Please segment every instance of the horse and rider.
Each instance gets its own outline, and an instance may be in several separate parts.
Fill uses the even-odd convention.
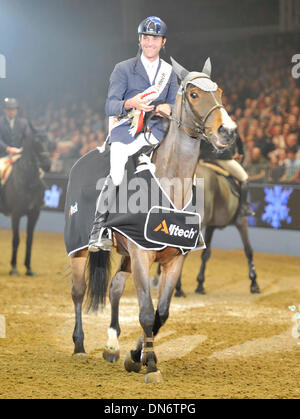
[[[192,196],[193,182],[200,156],[200,143],[204,137],[217,150],[224,150],[234,142],[237,128],[222,104],[222,91],[211,79],[211,62],[207,60],[201,72],[190,72],[172,59],[172,66],[160,58],[160,52],[166,43],[167,27],[160,18],[152,16],[143,20],[138,28],[139,48],[137,56],[117,64],[111,75],[105,111],[110,118],[110,166],[109,173],[96,205],[97,209],[89,240],[76,219],[80,221],[80,214],[87,230],[89,224],[86,220],[88,212],[82,209],[74,197],[86,197],[91,189],[90,176],[87,183],[89,191],[75,182],[79,174],[89,171],[89,156],[81,158],[71,171],[66,201],[66,215],[67,225],[72,226],[72,219],[79,232],[67,228],[65,236],[67,250],[70,255],[73,281],[72,294],[75,311],[75,326],[73,334],[74,354],[80,356],[85,354],[82,321],[82,305],[86,290],[85,271],[89,266],[88,293],[88,307],[95,309],[104,302],[108,285],[110,253],[113,244],[122,256],[119,267],[110,284],[109,295],[111,306],[111,322],[108,332],[108,341],[102,356],[109,362],[116,362],[120,356],[118,340],[120,334],[119,315],[119,304],[128,276],[132,273],[139,304],[139,318],[143,333],[134,350],[129,353],[124,364],[127,371],[139,371],[142,365],[148,366],[144,382],[157,382],[161,380],[154,351],[154,338],[169,316],[169,308],[172,296],[183,266],[184,254],[175,246],[166,246],[161,250],[143,248],[114,228],[112,235],[107,226],[116,190],[122,181],[131,156],[141,152],[146,145],[151,151],[152,160],[150,166],[155,166],[155,176],[162,184],[176,178],[185,186],[183,181],[188,179],[187,188],[181,195],[179,212],[185,208],[185,196]],[[161,263],[162,270],[159,286],[157,310],[154,309],[149,282],[149,269],[153,262]],[[74,235],[82,240],[77,241],[73,251],[68,251],[68,239],[72,239]],[[163,118],[170,120],[168,132],[164,133]],[[173,203],[177,192],[172,188],[169,198]],[[104,197],[109,205],[102,205]],[[91,160],[96,155],[91,153]]]
[[[160,18],[152,16],[143,20],[138,27],[139,47],[137,56],[128,60],[118,63],[111,74],[106,105],[106,113],[110,119],[110,172],[104,187],[109,193],[108,200],[109,204],[104,212],[97,211],[89,241],[89,252],[96,252],[100,249],[110,250],[113,243],[111,237],[103,228],[108,216],[115,194],[115,188],[122,183],[125,167],[129,157],[137,152],[144,146],[151,144],[158,144],[164,137],[164,133],[162,119],[171,115],[178,89],[177,78],[171,66],[160,58],[160,51],[165,48],[167,36],[167,26]],[[207,142],[203,141],[201,147],[201,156],[216,160],[220,166],[224,168],[241,183],[241,191],[240,216],[253,215],[247,201],[248,189],[247,174],[241,165],[233,158],[230,150],[216,152],[215,148]],[[135,135],[131,136],[129,128],[131,121],[128,117],[121,125],[116,118],[120,115],[127,117],[134,109],[142,123],[135,128]],[[147,129],[150,133],[146,142],[145,133],[137,130],[142,127],[144,114],[155,110],[157,117],[151,120]],[[165,77],[163,87],[159,91],[160,76],[161,72]],[[100,198],[104,199],[105,194],[101,193]],[[98,208],[103,207],[98,202]],[[117,123],[114,127],[114,118]]]
[[[41,177],[41,169],[45,172],[49,171],[51,166],[51,162],[45,133],[38,129],[34,128],[28,120],[18,115],[19,105],[17,99],[13,98],[5,98],[3,106],[4,110],[4,114],[0,119],[0,212],[10,216],[12,221],[13,239],[13,247],[11,263],[12,268],[10,272],[11,275],[18,275],[17,264],[17,252],[20,240],[19,235],[19,224],[22,216],[27,216],[27,231],[25,265],[26,267],[26,275],[32,276],[33,272],[31,268],[31,253],[34,229],[40,213],[41,208],[44,203],[44,198],[45,184]]]
[[[5,98],[3,104],[3,108],[4,114],[0,118],[0,158],[8,157],[14,160],[18,156],[19,156],[22,150],[22,146],[25,138],[30,135],[30,128],[28,120],[19,116],[18,114],[19,110],[19,104],[16,98]],[[0,174],[0,199],[1,197],[1,172]]]
[[[5,98],[3,105],[4,111],[4,115],[0,117],[0,158],[7,156],[13,156],[21,153],[22,149],[23,142],[26,137],[30,135],[30,126],[28,120],[18,115],[19,105],[18,101],[14,98]]]

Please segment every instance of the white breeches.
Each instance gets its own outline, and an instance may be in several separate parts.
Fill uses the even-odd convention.
[[[218,165],[224,169],[224,170],[228,171],[230,175],[231,175],[237,179],[241,182],[244,182],[248,180],[248,175],[242,166],[236,160],[232,159],[230,160],[217,160]]]
[[[110,174],[112,181],[115,186],[119,186],[122,181],[124,176],[125,166],[128,160],[128,157],[134,154],[144,146],[149,145],[144,137],[144,133],[140,133],[137,137],[133,142],[129,144],[125,144],[118,142],[112,142],[110,150]],[[150,134],[149,142],[154,145],[160,142],[155,138],[153,134]]]

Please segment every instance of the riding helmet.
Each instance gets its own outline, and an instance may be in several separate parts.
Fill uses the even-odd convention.
[[[141,35],[143,34],[148,35],[159,36],[166,37],[167,31],[167,27],[165,23],[158,17],[154,16],[150,16],[145,19],[139,24],[138,29],[138,34]]]
[[[19,106],[18,101],[14,98],[5,98],[4,101],[4,108],[9,109],[17,109]]]

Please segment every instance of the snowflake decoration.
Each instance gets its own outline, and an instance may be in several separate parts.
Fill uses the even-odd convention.
[[[291,223],[292,219],[289,215],[289,209],[287,206],[290,196],[293,191],[293,188],[284,188],[281,186],[276,185],[274,188],[264,188],[265,196],[265,201],[269,204],[264,208],[265,212],[262,216],[262,221],[266,222],[276,229],[281,227],[281,223],[284,221],[289,224]]]
[[[256,213],[260,204],[260,201],[252,201],[252,196],[250,191],[248,196],[250,204],[249,206],[251,210],[255,213]],[[257,218],[254,214],[253,216],[249,216],[247,217],[248,225],[252,227],[255,227],[257,223]]]

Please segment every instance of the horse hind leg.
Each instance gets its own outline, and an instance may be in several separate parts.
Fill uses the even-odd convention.
[[[32,271],[31,266],[31,255],[33,239],[34,230],[39,217],[40,212],[40,208],[31,211],[28,216],[27,227],[26,251],[25,261],[26,273],[27,276],[33,276],[36,274]]]
[[[236,226],[239,232],[244,246],[244,250],[248,261],[249,271],[249,278],[251,282],[250,287],[250,292],[253,294],[259,294],[260,290],[259,286],[257,282],[257,276],[253,259],[253,252],[252,247],[250,243],[248,232],[248,225],[246,217],[245,216],[242,222],[243,223],[236,223]]]
[[[20,274],[19,273],[17,269],[17,254],[20,241],[19,227],[20,223],[20,216],[15,214],[13,214],[11,218],[12,226],[13,239],[12,242],[12,253],[11,264],[12,270],[8,273],[12,276],[17,276]]]
[[[142,366],[141,357],[143,347],[144,339],[144,334],[137,342],[135,350],[131,350],[126,356],[124,360],[124,366],[127,372],[133,372],[137,373],[141,371]]]
[[[142,364],[146,366],[147,370],[144,379],[146,383],[156,383],[162,380],[161,375],[157,368],[157,359],[154,352],[154,345],[153,328],[155,320],[155,313],[153,303],[151,296],[149,280],[149,273],[150,267],[155,258],[155,252],[147,251],[143,251],[129,241],[128,248],[131,259],[133,278],[137,294],[139,306],[139,321],[144,333],[140,362]],[[124,365],[126,370],[129,372],[127,360],[131,358],[132,362],[138,361],[136,359],[132,359],[132,356],[136,351],[131,351],[126,358]],[[138,349],[135,354],[139,353]]]
[[[161,267],[160,264],[158,264],[156,276],[155,274],[150,280],[151,288],[154,289],[158,289],[159,279],[161,271]]]
[[[117,362],[120,356],[120,351],[118,339],[120,335],[121,331],[119,323],[119,303],[125,287],[126,280],[130,274],[131,270],[130,262],[130,258],[127,256],[122,256],[121,263],[119,269],[113,278],[110,286],[109,293],[109,297],[111,305],[111,321],[110,326],[108,330],[108,339],[103,352],[103,357],[106,361],[111,362]]]
[[[213,233],[215,228],[211,226],[207,226],[205,230],[205,241],[206,247],[203,251],[201,257],[202,262],[201,265],[199,273],[197,277],[198,286],[197,287],[195,291],[196,293],[204,295],[206,294],[205,287],[204,289],[205,275],[206,263],[207,263],[211,255],[211,244]]]
[[[84,342],[84,334],[82,324],[82,305],[86,289],[85,275],[85,271],[87,262],[87,251],[81,251],[74,254],[71,259],[72,279],[72,298],[74,303],[75,313],[75,326],[73,334],[74,350],[73,354],[79,358],[84,357],[85,353]]]

